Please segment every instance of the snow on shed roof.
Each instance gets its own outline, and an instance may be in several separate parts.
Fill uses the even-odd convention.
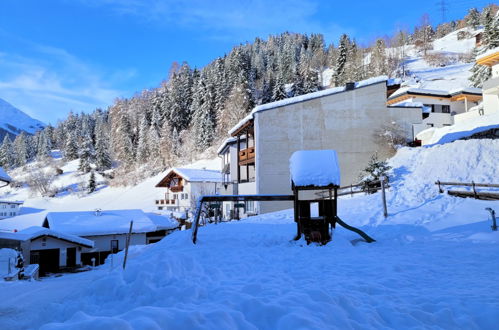
[[[25,203],[22,201],[14,201],[4,200],[0,200],[0,203],[9,204],[16,204],[21,205]]]
[[[443,90],[437,90],[427,89],[408,87],[402,87],[393,93],[388,99],[391,100],[396,98],[402,95],[409,94],[419,95],[424,96],[436,96],[443,97],[447,98],[459,94],[471,94],[482,95],[482,90],[478,88],[466,87],[455,89],[449,91]]]
[[[0,168],[0,181],[3,181],[9,183],[12,181],[11,177],[8,175],[7,174],[3,168],[1,166]]]
[[[288,98],[281,100],[256,106],[249,115],[244,118],[237,124],[227,132],[231,135],[241,128],[245,123],[253,119],[254,114],[258,112],[276,108],[317,98],[339,93],[346,91],[346,86],[340,86],[302,95]],[[384,82],[389,86],[400,84],[400,79],[390,79],[386,76],[379,76],[360,81],[355,83],[355,88],[363,87],[379,83]]]
[[[133,227],[132,232],[137,233],[152,232],[159,230],[158,225],[149,218],[142,210],[136,209],[131,209],[127,210],[104,210],[99,212],[91,211],[61,212],[51,212],[47,213],[43,226],[58,231],[75,235],[84,236],[92,236],[116,234],[124,234],[129,232],[130,223],[133,219]]]
[[[290,167],[291,179],[295,186],[316,186],[318,187],[332,185],[340,186],[340,170],[338,162],[338,158],[335,150],[301,150],[293,153],[290,159]]]
[[[94,247],[94,242],[90,240],[74,235],[63,233],[46,228],[38,226],[32,226],[18,232],[0,232],[0,239],[4,239],[20,241],[24,241],[36,239],[43,236],[49,236],[58,239],[63,240],[90,248]]]

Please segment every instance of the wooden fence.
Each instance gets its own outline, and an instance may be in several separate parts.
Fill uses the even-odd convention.
[[[468,197],[472,197],[476,199],[487,200],[499,200],[499,192],[491,192],[477,191],[476,187],[481,188],[499,188],[499,184],[483,183],[475,183],[473,180],[471,183],[465,182],[446,182],[438,181],[434,183],[438,186],[440,194],[445,192],[442,186],[455,186],[472,187],[472,191],[454,190],[448,190],[447,193],[452,196],[462,197],[464,198]]]

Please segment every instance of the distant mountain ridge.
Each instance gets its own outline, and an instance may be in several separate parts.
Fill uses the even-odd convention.
[[[22,111],[6,101],[0,98],[0,144],[3,140],[5,135],[9,135],[12,139],[23,131],[29,134],[33,134],[37,131],[43,129],[46,125],[42,122],[38,120],[31,117]]]

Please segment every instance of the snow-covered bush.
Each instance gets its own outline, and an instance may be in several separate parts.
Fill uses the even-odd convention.
[[[53,186],[53,182],[55,178],[54,174],[50,171],[46,171],[37,169],[30,168],[26,180],[26,181],[32,193],[36,194],[40,194],[42,196],[47,197],[52,197],[56,195],[57,191]]]
[[[394,155],[396,151],[400,146],[407,146],[407,141],[406,134],[403,128],[396,122],[391,122],[393,123],[384,125],[379,129],[374,132],[374,140],[379,146],[384,147],[389,147],[390,150]]]
[[[377,152],[372,155],[365,169],[361,172],[360,177],[360,182],[364,191],[375,193],[380,186],[380,181],[382,177],[386,178],[385,183],[389,181],[388,173],[391,168],[386,161],[379,160]]]

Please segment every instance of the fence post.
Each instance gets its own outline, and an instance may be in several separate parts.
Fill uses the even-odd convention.
[[[472,185],[474,197],[476,199],[478,198],[476,190],[474,181],[472,181]]]
[[[133,223],[133,219],[130,223],[130,227],[129,232],[126,239],[126,243],[125,254],[123,264],[123,269],[125,269],[126,265],[126,264],[128,253],[129,246],[131,238]]]
[[[381,183],[382,194],[383,212],[385,218],[388,216],[386,200],[385,189],[385,183],[386,177],[384,176],[383,175],[380,179]]]
[[[438,187],[439,191],[439,193],[443,193],[443,191],[441,187],[441,183],[440,180],[437,180]]]

